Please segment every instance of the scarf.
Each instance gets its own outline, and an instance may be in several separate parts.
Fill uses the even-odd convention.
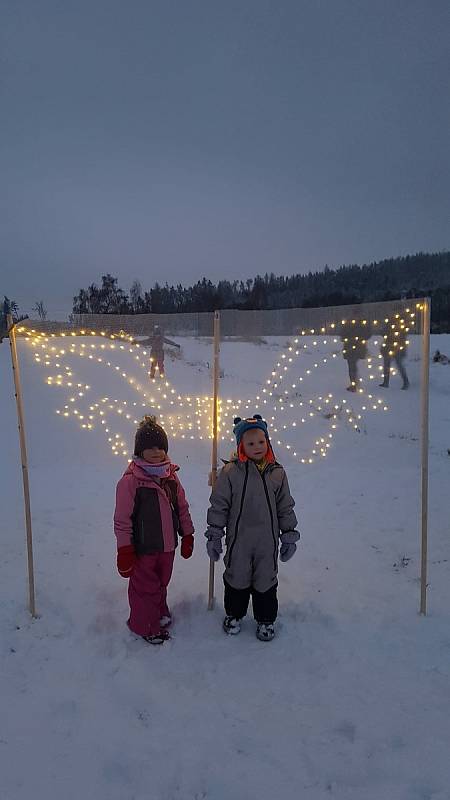
[[[164,478],[168,478],[170,475],[171,462],[169,460],[159,463],[152,464],[139,457],[135,457],[133,460],[135,464],[143,470],[148,476],[161,479]]]

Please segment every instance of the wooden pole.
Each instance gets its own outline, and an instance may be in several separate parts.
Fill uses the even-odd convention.
[[[220,343],[220,311],[216,310],[214,313],[214,338],[213,345],[214,349],[213,368],[213,431],[212,446],[211,469],[211,484],[213,490],[217,478],[218,442],[218,417],[219,385],[220,367],[219,363]],[[215,562],[210,558],[209,573],[208,604],[208,610],[212,610],[214,606],[214,590]]]
[[[430,352],[430,300],[425,298],[422,305],[422,318],[423,322],[422,341],[422,369],[421,392],[421,557],[420,596],[420,613],[426,616],[427,608],[427,560],[428,538],[428,462],[429,440],[429,374]]]
[[[11,315],[7,313],[7,325],[10,344],[13,374],[14,378],[16,404],[20,444],[25,514],[28,568],[29,610],[32,617],[36,617],[33,555],[32,532],[28,467],[22,396],[19,366],[15,330],[14,323]]]

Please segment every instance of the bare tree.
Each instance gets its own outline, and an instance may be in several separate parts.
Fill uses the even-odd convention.
[[[37,312],[40,319],[44,321],[46,320],[47,316],[47,310],[45,309],[43,301],[42,300],[36,302],[35,306],[33,306],[32,310]]]

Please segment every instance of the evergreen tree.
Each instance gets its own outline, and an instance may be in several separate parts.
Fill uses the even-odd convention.
[[[334,269],[327,266],[321,271],[277,277],[274,273],[238,281],[220,280],[216,286],[206,277],[187,287],[155,284],[143,294],[140,282],[135,280],[128,295],[118,287],[116,278],[109,274],[103,275],[100,289],[93,283],[86,289],[81,289],[74,299],[73,314],[152,313],[156,314],[210,311],[229,308],[266,309],[354,304],[389,300],[401,297],[410,298],[430,295],[432,302],[432,330],[450,330],[450,251],[440,253],[428,254],[421,253],[360,266],[353,264]]]

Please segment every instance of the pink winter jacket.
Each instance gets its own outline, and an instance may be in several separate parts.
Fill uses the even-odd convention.
[[[167,493],[159,481],[146,474],[135,462],[131,462],[116,487],[116,504],[114,516],[114,530],[117,540],[117,548],[133,544],[137,553],[171,552],[177,547],[177,533],[174,529],[174,515]],[[195,533],[184,490],[176,474],[179,468],[176,464],[171,464],[169,477],[161,479],[176,500],[176,510],[179,522],[179,532],[182,536]]]

